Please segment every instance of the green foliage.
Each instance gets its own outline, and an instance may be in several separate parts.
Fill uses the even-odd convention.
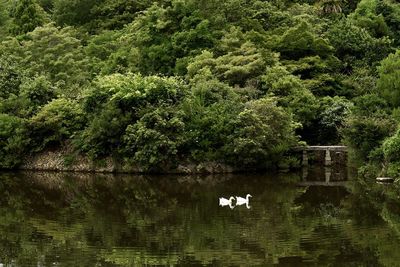
[[[27,151],[30,141],[26,124],[26,121],[17,117],[10,115],[4,114],[0,114],[0,169],[5,168],[13,168],[22,161],[22,157]]]
[[[400,49],[394,54],[390,54],[387,58],[383,60],[378,68],[379,76],[377,83],[377,88],[379,92],[386,100],[389,103],[394,107],[400,107],[400,82],[399,84],[400,78]]]
[[[294,119],[306,127],[314,120],[317,114],[318,103],[316,98],[305,86],[301,79],[291,74],[283,66],[276,66],[268,69],[266,73],[262,78],[262,86],[263,90],[272,95],[277,96],[278,104],[288,109],[294,115]]]
[[[389,33],[389,29],[382,14],[377,14],[377,7],[378,3],[383,1],[375,0],[361,0],[356,9],[350,16],[350,19],[356,23],[359,26],[366,29],[370,32],[372,36],[378,37],[387,36]]]
[[[17,83],[21,83],[18,87],[9,93],[0,103],[0,112],[14,115],[19,117],[28,118],[37,112],[40,107],[46,104],[51,100],[56,97],[57,92],[57,88],[51,85],[47,78],[43,76],[36,77],[31,78],[21,77],[17,78],[22,80]]]
[[[90,22],[90,28],[109,29],[111,30],[121,28],[125,25],[133,21],[139,12],[149,7],[154,1],[150,0],[134,0],[130,1],[120,0],[105,0],[101,1],[91,9],[91,14],[94,18],[92,22]]]
[[[400,147],[400,134],[398,130],[394,135],[390,137],[385,140],[382,146],[384,154],[386,160],[391,161],[399,161]]]
[[[129,156],[146,171],[165,169],[169,169],[177,165],[178,155],[180,148],[185,142],[185,125],[182,120],[183,114],[170,107],[160,107],[152,111],[148,112],[133,125],[128,125],[123,139],[126,144],[125,149],[125,153]]]
[[[21,70],[12,58],[8,58],[4,56],[0,56],[0,100],[8,98],[12,94],[17,95],[19,91],[19,87],[21,83],[22,77]]]
[[[33,110],[35,110],[51,101],[53,99],[57,97],[58,92],[58,88],[51,84],[51,82],[44,76],[38,76],[31,79],[25,80],[20,87],[20,97],[23,98],[29,99],[31,105]]]
[[[73,26],[82,27],[87,30],[100,33],[103,29],[112,30],[123,28],[123,26],[132,22],[137,15],[137,13],[149,7],[155,1],[149,0],[134,0],[130,1],[114,0],[76,0],[68,1],[56,0],[51,3],[45,3],[46,0],[41,0],[43,6],[47,7],[44,9],[52,10],[54,21],[60,26]]]
[[[121,37],[121,32],[113,31],[103,31],[101,34],[92,36],[88,41],[87,45],[84,49],[86,55],[90,58],[91,64],[93,68],[93,72],[98,73],[109,74],[115,72],[117,72],[127,66],[122,66],[120,65],[125,64],[127,59],[121,59],[119,55],[114,54],[114,57],[110,58],[114,51],[118,49],[117,39]],[[129,56],[133,59],[133,55]],[[120,61],[123,60],[123,62]]]
[[[318,55],[322,57],[326,57],[332,52],[334,48],[324,39],[316,35],[312,29],[311,25],[309,25],[306,21],[302,21],[297,27],[287,30],[282,36],[279,40],[276,48],[281,54],[282,58],[287,58],[298,59],[303,57],[310,56]]]
[[[345,123],[345,127],[342,129],[342,133],[345,139],[345,142],[354,149],[355,149],[358,157],[363,160],[367,160],[371,152],[378,148],[381,145],[385,138],[389,137],[396,129],[396,122],[388,116],[382,115],[375,115],[371,114],[367,116],[351,116],[347,119]]]
[[[10,19],[8,10],[9,4],[10,3],[2,1],[1,3],[0,1],[0,37],[0,41],[5,37],[7,36],[8,26],[9,21]]]
[[[386,25],[389,27],[390,31],[390,35],[394,40],[397,45],[399,44],[400,40],[400,4],[394,1],[386,0],[382,1],[378,1],[376,9],[376,12],[381,14],[384,18]]]
[[[11,16],[13,19],[12,23],[11,32],[15,35],[19,35],[27,33],[33,31],[36,27],[44,25],[45,19],[45,14],[41,7],[37,4],[35,0],[18,0],[15,7],[11,11]]]
[[[81,150],[89,153],[92,158],[100,158],[112,154],[116,155],[123,151],[122,142],[122,137],[129,123],[133,125],[144,116],[152,109],[162,105],[172,105],[178,101],[184,94],[185,87],[180,79],[154,76],[150,76],[144,77],[140,75],[128,74],[126,75],[118,74],[99,77],[84,94],[83,105],[84,110],[89,116],[90,120],[89,124],[79,136],[75,142]],[[143,163],[144,159],[140,156],[138,156]]]
[[[58,146],[64,141],[73,137],[76,132],[82,128],[85,120],[82,110],[78,103],[72,100],[62,99],[57,99],[50,102],[41,109],[40,109],[38,113],[30,119],[29,124],[31,131],[35,149],[40,150],[47,146]]]
[[[377,78],[375,73],[376,71],[375,69],[371,69],[365,66],[357,66],[352,68],[350,76],[343,73],[336,76],[340,81],[342,86],[345,90],[346,93],[344,95],[348,97],[354,97],[361,96],[365,94],[367,95],[372,94],[376,94],[376,84]]]
[[[384,156],[384,161],[386,165],[386,169],[387,175],[390,175],[390,177],[399,177],[400,175],[400,161],[399,157],[400,149],[400,134],[398,129],[397,132],[392,136],[388,138],[383,142],[382,147],[383,152]]]
[[[360,150],[363,157],[378,161],[384,156],[379,148],[384,138],[390,135],[394,121],[400,121],[400,96],[398,66],[399,53],[388,55],[398,49],[399,39],[400,4],[390,0],[369,0],[351,1],[329,0],[264,1],[232,0],[223,1],[209,0],[146,0],[142,1],[102,0],[21,0],[13,1],[0,2],[0,113],[28,122],[32,133],[32,147],[35,151],[63,144],[73,145],[78,151],[99,159],[114,156],[140,162],[147,171],[171,167],[182,158],[195,162],[214,161],[262,168],[290,164],[282,161],[285,152],[298,138],[311,144],[338,144],[342,142],[340,131],[352,147]],[[356,136],[361,128],[366,132]]]
[[[239,100],[238,96],[231,87],[216,80],[198,80],[192,87],[190,94],[183,100],[182,106],[185,116],[184,121],[186,128],[186,136],[188,141],[183,151],[191,156],[196,162],[211,161],[224,161],[226,154],[224,147],[229,143],[228,138],[234,131],[234,123],[239,113],[243,109],[243,105]]]
[[[67,1],[59,0],[55,0],[53,10],[53,17],[57,24],[61,26],[72,25],[82,25],[89,22],[92,18],[90,11],[99,1],[95,0],[71,0]]]
[[[63,89],[62,93],[66,96],[70,97],[79,95],[79,87],[83,86],[90,77],[88,61],[83,52],[81,41],[76,38],[74,29],[70,28],[65,28],[61,29],[57,28],[52,24],[48,24],[44,26],[36,28],[35,30],[27,35],[29,39],[18,43],[15,39],[2,43],[3,47],[0,46],[0,52],[4,51],[6,56],[13,56],[20,66],[24,66],[25,71],[31,76],[42,75],[48,76],[51,82],[55,83]]]
[[[343,9],[342,10],[342,5],[344,4],[342,0],[323,0],[319,2],[321,2],[321,6],[324,13],[329,14],[335,14],[342,13]]]
[[[386,101],[377,95],[375,94],[365,94],[365,95],[354,98],[353,101],[355,105],[352,111],[355,115],[363,116],[367,116],[371,114],[387,114],[391,111],[390,110]]]
[[[310,143],[312,142],[315,144],[339,144],[341,140],[340,130],[344,127],[346,127],[345,122],[350,112],[352,105],[350,101],[342,97],[334,96],[336,97],[325,97],[321,99],[318,104],[318,107],[315,118],[310,124],[303,128],[300,132],[304,139]]]
[[[247,42],[230,52],[215,59],[213,53],[208,51],[204,51],[190,62],[188,66],[188,76],[193,77],[197,74],[208,70],[222,81],[225,81],[231,85],[236,85],[243,86],[252,79],[258,78],[265,70],[266,63],[261,52],[250,42]]]
[[[135,112],[148,105],[172,104],[178,101],[183,95],[185,90],[185,86],[180,79],[172,77],[144,76],[137,74],[128,74],[124,75],[120,74],[112,74],[114,75],[103,76],[99,77],[92,85],[89,89],[85,91],[84,98],[84,104],[86,112],[95,112],[105,104],[109,102],[115,104],[125,111],[128,112]]]
[[[321,100],[322,111],[320,115],[321,117],[321,125],[327,129],[332,129],[340,127],[344,119],[350,112],[350,108],[353,104],[345,98],[336,97],[332,98],[326,97]]]
[[[365,29],[355,24],[350,20],[346,19],[342,19],[328,31],[328,36],[329,40],[336,50],[336,54],[340,59],[344,60],[352,67],[355,59],[361,60],[369,64],[381,60],[387,56],[392,50],[391,46],[392,44],[391,40],[387,37],[375,38]]]
[[[276,166],[277,162],[282,158],[284,153],[290,149],[290,147],[297,144],[297,140],[295,136],[294,131],[297,126],[292,120],[291,116],[281,108],[276,106],[276,101],[271,98],[262,98],[260,99],[246,103],[244,110],[239,113],[237,118],[234,123],[234,132],[232,136],[227,138],[232,139],[225,148],[230,156],[232,161],[230,163],[238,166],[266,168]]]
[[[351,110],[352,112],[345,121],[345,125],[341,130],[345,143],[354,149],[357,158],[364,161],[368,159],[375,161],[380,161],[382,157],[381,143],[395,132],[397,124],[393,117],[389,115],[391,110],[387,102],[377,94],[365,94],[365,95],[357,97],[353,99],[354,105]]]
[[[133,43],[138,50],[139,55],[136,59],[136,66],[143,74],[154,74],[158,73],[169,74],[173,73],[177,62],[185,59],[183,58],[199,53],[202,49],[213,46],[214,42],[214,32],[210,28],[210,24],[207,20],[200,17],[196,11],[191,14],[191,2],[187,3],[175,0],[172,6],[164,7],[154,4],[149,8],[127,27],[127,38],[123,39],[124,44],[120,50],[129,52]],[[123,52],[119,51],[117,53],[121,54]],[[177,68],[182,70],[182,67]]]
[[[130,121],[128,115],[123,113],[119,108],[112,104],[108,104],[92,118],[85,128],[74,140],[74,144],[77,149],[88,154],[93,159],[100,159],[110,155],[118,155],[119,149],[121,149],[121,139],[127,126]]]

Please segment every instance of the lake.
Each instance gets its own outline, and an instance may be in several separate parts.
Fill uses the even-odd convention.
[[[0,266],[241,266],[400,266],[400,215],[396,192],[391,185],[382,185],[358,179],[349,174],[347,170],[313,169],[296,173],[243,174],[203,176],[165,176],[84,174],[41,172],[0,173]],[[219,197],[246,196],[247,192],[251,194],[249,209],[244,205],[231,208],[218,206]]]

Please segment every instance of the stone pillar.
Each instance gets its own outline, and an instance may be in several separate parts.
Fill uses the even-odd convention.
[[[307,179],[308,175],[308,166],[307,168],[306,166],[302,168],[302,180],[306,181],[305,180]]]
[[[304,166],[308,166],[308,157],[307,150],[303,150],[302,161],[302,165]]]
[[[325,153],[325,166],[331,166],[332,162],[331,158],[330,151],[328,148]]]
[[[330,167],[325,167],[325,182],[328,183],[330,182],[331,175],[332,171]]]

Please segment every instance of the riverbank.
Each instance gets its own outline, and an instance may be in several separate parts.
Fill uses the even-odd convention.
[[[44,151],[27,157],[26,157],[22,164],[17,168],[21,170],[44,171],[60,171],[83,172],[114,173],[148,173],[137,164],[133,163],[129,163],[123,160],[118,160],[108,157],[99,161],[93,161],[86,156],[82,155],[72,155],[69,151],[62,149]],[[183,162],[174,167],[164,167],[157,172],[168,174],[197,174],[220,173],[231,173],[245,171],[244,169],[239,169],[222,163],[212,162],[192,163],[194,162]]]
[[[44,171],[58,171],[81,172],[112,173],[147,173],[151,172],[140,167],[140,165],[133,162],[129,162],[125,160],[109,157],[96,161],[91,160],[88,156],[74,153],[69,149],[65,147],[56,149],[43,151],[26,157],[18,168],[21,170]],[[259,171],[262,169],[257,169],[241,168],[218,162],[212,162],[208,161],[202,162],[194,162],[189,160],[183,161],[183,160],[174,166],[164,166],[155,172],[166,174],[208,174],[229,173],[255,171]],[[289,164],[281,163],[275,170],[287,171],[291,169],[299,169],[301,166],[301,152],[295,151],[288,157],[290,160]],[[324,151],[313,151],[308,153],[308,157],[310,165],[318,165],[323,166],[325,161],[325,155]],[[331,158],[334,165],[339,166],[347,166],[347,155],[343,153],[332,153]]]

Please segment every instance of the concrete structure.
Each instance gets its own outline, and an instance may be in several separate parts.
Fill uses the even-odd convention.
[[[306,187],[311,186],[344,186],[348,185],[348,181],[328,181],[330,182],[323,181],[303,181],[299,183],[298,182],[298,186]]]
[[[337,154],[343,153],[347,153],[347,147],[345,146],[306,146],[302,147],[295,147],[294,150],[297,151],[302,151],[302,165],[307,167],[309,159],[308,155],[308,151],[325,151],[325,156],[324,165],[327,166],[331,166],[333,162],[332,163],[332,159],[331,152],[335,152]]]

